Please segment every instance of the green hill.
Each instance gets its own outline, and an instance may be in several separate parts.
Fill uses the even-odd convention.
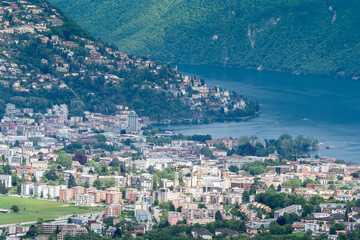
[[[115,43],[120,50],[129,54],[144,55],[169,62],[183,63],[228,65],[309,74],[345,77],[350,78],[360,76],[360,68],[358,62],[360,58],[360,2],[356,0],[203,0],[196,1],[182,0],[79,0],[50,0],[63,10],[94,35],[106,41]]]
[[[242,97],[235,93],[208,86],[203,80],[190,78],[157,61],[126,55],[117,50],[115,46],[107,44],[97,40],[68,17],[45,0],[9,0],[0,2],[0,114],[4,114],[5,104],[12,103],[21,108],[31,108],[36,112],[44,112],[54,104],[68,104],[71,116],[83,115],[84,111],[98,112],[108,114],[114,114],[125,107],[134,110],[142,117],[147,117],[154,122],[167,121],[210,121],[218,119],[236,119],[256,115],[259,110],[259,105]]]

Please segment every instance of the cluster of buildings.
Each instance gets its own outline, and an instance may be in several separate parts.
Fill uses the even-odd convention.
[[[329,230],[329,224],[320,224],[333,219],[348,223],[348,231],[355,229],[360,225],[357,207],[346,213],[349,219],[345,219],[346,204],[331,203],[332,199],[339,201],[350,201],[357,199],[359,166],[345,164],[329,158],[305,158],[300,161],[282,160],[281,166],[268,166],[266,172],[256,176],[246,174],[242,168],[247,165],[258,161],[273,160],[279,161],[279,155],[275,152],[265,157],[232,155],[228,156],[226,151],[215,147],[220,145],[230,149],[239,144],[239,140],[227,138],[208,140],[203,142],[185,139],[164,141],[158,144],[152,142],[139,130],[126,134],[126,127],[139,125],[146,126],[133,112],[123,109],[116,117],[93,113],[86,113],[86,120],[69,118],[66,104],[54,106],[36,120],[24,114],[15,107],[8,105],[6,114],[0,122],[1,131],[0,138],[3,144],[0,148],[2,158],[1,167],[10,169],[11,174],[1,174],[0,179],[8,188],[12,187],[12,178],[15,174],[20,179],[24,179],[20,186],[19,196],[23,197],[49,199],[72,203],[77,206],[106,206],[101,215],[105,218],[112,217],[117,220],[124,215],[126,220],[135,222],[133,233],[150,231],[153,225],[165,220],[171,225],[181,224],[204,224],[216,221],[216,214],[220,214],[224,219],[238,218],[223,206],[238,206],[238,210],[247,218],[247,234],[252,235],[270,227],[271,222],[278,219],[286,213],[295,213],[301,216],[302,210],[301,205],[292,205],[286,208],[274,211],[274,218],[269,219],[259,215],[256,209],[261,209],[266,213],[271,213],[274,209],[255,201],[254,195],[250,195],[250,203],[243,202],[243,193],[252,189],[255,182],[263,187],[255,189],[255,194],[262,193],[272,187],[286,194],[293,192],[308,199],[314,196],[319,196],[330,203],[320,203],[321,212],[317,212],[312,216],[303,217],[300,222],[293,223],[294,231],[306,231],[310,229],[316,234],[322,234]],[[74,161],[68,169],[63,167],[51,168],[59,157],[59,150],[68,149],[76,144],[83,153],[86,162]],[[74,235],[85,232],[84,224],[69,224],[62,223],[58,236],[60,238],[66,234]],[[154,134],[153,138],[171,139],[172,132],[162,132]],[[101,233],[104,226],[100,218],[90,224]],[[59,181],[50,181],[46,178],[52,168]],[[284,183],[294,180],[300,181],[302,186],[293,188]],[[205,147],[213,152],[213,157],[206,157],[200,153]],[[47,227],[56,228],[52,223],[46,223],[42,231],[46,232]],[[99,140],[99,132],[103,138],[101,147],[95,147]],[[234,173],[228,169],[232,166],[237,166],[240,170]],[[251,140],[251,144],[263,144],[261,140]],[[69,187],[70,178],[74,179],[75,186]],[[70,156],[75,160],[76,154],[71,152]],[[162,206],[171,204],[171,208],[167,209]],[[204,233],[200,230],[194,235]],[[29,115],[34,113],[27,109]]]
[[[294,193],[308,199],[316,195],[325,200],[313,215],[304,217],[292,224],[294,231],[305,232],[310,230],[315,234],[330,234],[330,221],[345,223],[346,229],[335,232],[338,233],[360,229],[360,208],[352,207],[349,212],[346,202],[358,199],[360,185],[359,166],[342,163],[330,158],[303,158],[298,161],[281,160],[276,152],[264,157],[231,155],[226,150],[239,145],[239,140],[228,138],[204,141],[187,140],[190,138],[173,138],[172,132],[158,132],[150,137],[142,133],[150,119],[141,118],[127,107],[118,105],[115,116],[86,111],[83,117],[69,115],[68,104],[55,105],[40,114],[30,107],[19,109],[16,104],[7,103],[0,124],[0,167],[2,171],[0,182],[7,188],[15,188],[19,196],[61,201],[78,206],[104,206],[104,210],[96,219],[92,216],[72,217],[71,221],[43,223],[39,231],[45,234],[57,232],[57,238],[61,240],[67,234],[73,236],[91,231],[112,236],[117,229],[111,226],[105,230],[104,218],[112,217],[115,225],[120,223],[120,219],[133,223],[132,234],[149,232],[154,225],[166,221],[171,225],[182,224],[203,224],[214,222],[219,214],[223,219],[240,218],[229,211],[229,206],[237,206],[238,211],[246,217],[246,233],[250,236],[269,228],[272,221],[276,221],[287,213],[294,213],[301,216],[303,210],[301,205],[294,204],[275,211],[262,203],[256,202],[254,194],[264,193],[272,187],[285,194]],[[0,2],[0,41],[2,48],[0,55],[0,84],[17,92],[58,88],[69,89],[64,79],[73,78],[97,80],[104,79],[104,84],[117,83],[124,81],[115,74],[124,70],[130,71],[134,68],[149,69],[155,74],[159,74],[162,67],[151,61],[128,56],[92,40],[76,37],[77,41],[71,41],[55,35],[48,36],[49,28],[63,25],[62,16],[55,10],[48,12],[46,2],[35,5],[25,0],[9,0]],[[245,109],[248,103],[240,98],[234,100],[234,95],[229,91],[207,85],[201,80],[176,73],[173,81],[165,81],[166,88],[162,89],[155,83],[148,83],[137,87],[164,91],[176,97],[198,113],[197,119],[202,119],[207,111],[227,112]],[[55,70],[57,74],[44,73],[25,64],[18,64],[14,61],[21,52],[12,46],[26,46],[27,40],[19,37],[26,32],[41,42],[64,53],[48,59],[41,59],[41,65]],[[267,166],[267,172],[254,176],[241,169],[248,164],[270,160],[283,161],[282,166]],[[0,228],[5,233],[23,235],[29,230],[26,226],[12,225],[7,229]],[[192,229],[193,238],[211,239],[213,235],[204,229]],[[70,165],[65,167],[58,162],[62,151],[73,160]],[[240,233],[227,229],[215,229],[215,235],[228,234],[234,236]],[[93,64],[106,65],[111,73],[91,70]],[[259,215],[257,208],[266,213],[273,213],[274,217],[269,219]],[[251,139],[249,145],[261,144],[266,148],[264,140]],[[250,189],[255,191],[249,198],[249,202],[243,202],[244,196]],[[287,183],[293,180],[300,181],[302,186],[290,187]],[[202,155],[202,148],[212,152],[212,157]],[[76,55],[80,48],[86,52],[85,56]],[[241,171],[233,172],[228,169],[234,165]],[[23,98],[17,97],[15,102],[25,104]],[[79,65],[79,69],[71,69],[72,65]],[[15,175],[19,182],[14,183]],[[164,119],[160,122],[172,122]]]
[[[7,110],[0,124],[1,130],[0,138],[3,143],[0,147],[0,153],[3,159],[2,167],[9,166],[12,173],[25,180],[21,185],[19,194],[23,197],[50,199],[72,203],[78,206],[100,206],[105,205],[104,216],[118,218],[124,212],[133,212],[133,221],[144,231],[148,231],[163,218],[161,208],[154,210],[154,204],[171,204],[175,207],[166,213],[169,224],[174,225],[180,222],[189,224],[214,222],[217,211],[227,219],[235,217],[224,209],[224,205],[238,205],[240,210],[249,220],[248,227],[250,235],[260,231],[260,226],[270,227],[270,223],[286,213],[293,212],[301,214],[301,206],[294,205],[274,212],[274,219],[261,219],[255,208],[259,208],[268,213],[273,210],[267,206],[254,201],[254,196],[250,196],[250,203],[243,203],[243,191],[249,191],[257,178],[263,188],[256,189],[256,193],[261,193],[271,186],[275,188],[281,187],[281,192],[288,193],[294,192],[309,199],[313,196],[319,196],[326,200],[350,201],[357,199],[358,181],[355,174],[360,168],[356,165],[347,165],[330,158],[308,158],[301,161],[291,161],[283,160],[283,166],[267,166],[267,172],[257,176],[247,175],[242,169],[237,173],[229,171],[230,166],[237,166],[240,170],[246,165],[257,161],[278,160],[279,156],[276,152],[264,157],[231,155],[227,157],[227,151],[215,148],[220,145],[230,149],[239,144],[238,140],[227,138],[202,142],[191,140],[173,140],[158,144],[147,142],[148,138],[139,130],[126,134],[126,128],[139,128],[140,121],[135,113],[124,109],[114,116],[91,113],[86,113],[86,120],[69,118],[66,105],[56,105],[35,121],[30,115],[34,114],[30,109],[26,109],[28,116],[12,105],[7,105]],[[86,164],[74,161],[69,169],[56,169],[55,173],[63,181],[54,183],[44,180],[59,155],[58,151],[78,143],[85,152]],[[293,224],[295,231],[309,230],[320,232],[326,230],[325,224],[318,228],[315,224],[326,219],[335,218],[344,221],[344,206],[331,208],[322,208],[321,214],[303,218],[301,222]],[[110,150],[103,147],[95,148],[99,133],[105,137],[103,145],[117,147]],[[303,182],[304,186],[293,189],[284,183],[294,179]],[[12,187],[12,175],[2,174],[0,178],[8,188]],[[160,178],[154,173],[172,168],[172,177]],[[202,148],[210,148],[214,157],[205,157],[200,153]],[[171,138],[172,132],[154,134],[158,138]],[[77,186],[67,187],[71,174]],[[262,140],[252,140],[251,144],[262,144]],[[83,230],[70,227],[74,234]],[[351,223],[349,229],[356,229],[357,224]],[[348,214],[356,221],[358,216],[352,213]],[[99,167],[105,168],[105,173],[99,172]],[[101,186],[93,187],[96,181],[100,182]],[[119,167],[115,172],[110,170],[121,165],[123,170]],[[117,158],[118,165],[111,164]],[[124,143],[129,138],[129,144]],[[104,186],[110,182],[109,187]]]
[[[148,69],[153,74],[158,75],[164,66],[153,61],[128,56],[99,42],[77,36],[72,39],[68,36],[52,33],[52,28],[61,27],[64,23],[63,16],[54,9],[50,9],[46,2],[36,3],[24,0],[10,0],[0,2],[0,43],[3,43],[0,56],[0,84],[7,88],[12,88],[17,96],[20,92],[49,91],[57,89],[67,90],[72,95],[73,91],[67,83],[67,78],[72,81],[81,80],[99,81],[108,84],[121,84],[124,80],[120,72],[124,70],[129,71],[136,69]],[[159,83],[145,81],[140,84],[134,84],[134,87],[142,89],[153,89],[157,91],[162,91],[179,99],[192,110],[196,110],[198,114],[194,119],[179,119],[175,121],[191,122],[201,118],[200,122],[208,116],[210,112],[218,112],[222,114],[232,111],[243,110],[251,102],[239,97],[235,97],[232,92],[215,87],[211,87],[205,84],[203,80],[181,75],[175,68],[173,77],[164,80],[164,87]],[[56,52],[34,62],[23,60],[29,58],[39,58],[38,54],[28,52],[21,59],[23,64],[18,64],[19,54],[34,43],[39,44]],[[129,121],[128,130],[133,133],[139,131],[138,116],[132,113],[128,117]],[[28,99],[18,95],[15,102],[28,107],[38,104],[41,99]],[[12,116],[22,113],[9,105],[7,111]],[[106,66],[109,71],[103,71],[99,69],[94,69],[94,65]],[[22,37],[25,33],[31,35],[31,41]],[[161,119],[160,122],[170,122],[176,120]]]
[[[24,92],[28,92],[32,89],[37,90],[43,89],[50,90],[55,87],[64,88],[69,88],[63,78],[70,77],[80,77],[88,76],[95,80],[104,76],[106,82],[118,82],[122,80],[117,75],[91,71],[88,67],[94,64],[104,64],[114,71],[129,70],[129,65],[141,68],[148,68],[154,66],[154,62],[148,60],[144,61],[139,58],[130,58],[126,55],[112,49],[105,47],[97,42],[83,38],[78,38],[77,41],[69,40],[57,35],[49,35],[52,27],[58,27],[64,24],[61,14],[54,9],[49,10],[49,6],[44,2],[35,4],[30,1],[7,0],[0,3],[0,42],[7,44],[7,47],[2,46],[2,53],[0,56],[0,75],[2,79],[0,83],[6,87],[12,87],[15,91]],[[45,73],[25,64],[21,65],[15,63],[15,59],[19,56],[19,49],[12,47],[14,43],[20,46],[28,44],[28,40],[20,37],[24,34],[29,34],[46,46],[52,49],[54,48],[65,53],[41,59],[41,64],[49,69],[54,69],[57,74]],[[81,64],[82,66],[76,72],[69,67],[73,64]],[[84,48],[86,57],[78,53],[79,48]],[[85,44],[78,44],[82,41]],[[105,52],[101,51],[105,48]]]

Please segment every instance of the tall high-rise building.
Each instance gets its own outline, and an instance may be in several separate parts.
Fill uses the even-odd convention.
[[[162,189],[159,189],[159,193],[158,198],[159,203],[164,203],[168,201],[169,189],[164,188],[160,188]]]
[[[176,172],[175,173],[174,188],[178,186],[179,186],[179,174],[180,173]]]
[[[130,133],[132,132],[136,132],[140,130],[139,125],[139,118],[137,114],[135,113],[131,113],[129,114],[128,115],[128,129]]]

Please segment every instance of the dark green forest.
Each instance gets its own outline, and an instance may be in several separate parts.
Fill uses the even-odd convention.
[[[358,62],[360,55],[360,34],[358,30],[360,26],[360,2],[355,0],[234,0],[191,1],[187,0],[125,0],[121,1],[113,0],[104,1],[100,0],[50,0],[63,10],[94,35],[106,41],[115,43],[121,51],[129,54],[146,55],[152,58],[174,63],[209,64],[256,68],[260,67],[269,70],[282,71],[305,74],[342,77],[349,78],[360,76],[360,70]]]

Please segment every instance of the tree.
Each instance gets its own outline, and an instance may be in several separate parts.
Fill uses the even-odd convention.
[[[77,186],[75,178],[71,173],[68,180],[68,188],[71,188]]]
[[[291,223],[297,222],[301,220],[300,216],[299,216],[295,213],[285,213],[283,217],[286,219],[286,224],[293,224]],[[280,222],[279,224],[281,225]]]
[[[118,158],[112,158],[114,159],[110,162],[109,166],[114,167],[119,167],[121,163]]]
[[[249,202],[249,200],[250,196],[248,191],[244,191],[242,197],[243,202]]]
[[[257,161],[256,162],[245,165],[244,170],[248,172],[252,175],[254,176],[259,175],[263,173],[267,172],[267,170],[265,166],[261,162]]]
[[[170,202],[169,209],[171,211],[175,211],[175,207],[172,202]]]
[[[280,183],[277,188],[277,191],[280,192],[281,192],[281,188],[282,190],[281,185]]]
[[[161,220],[159,226],[159,228],[165,228],[171,225],[170,224],[168,221],[168,220],[163,221],[165,220]]]
[[[348,240],[347,235],[342,233],[339,234],[337,239],[342,240]],[[359,239],[358,237],[357,239]]]
[[[131,139],[130,138],[126,138],[128,139],[124,140],[124,142],[123,142],[126,146],[130,146],[131,144]]]
[[[118,227],[117,227],[114,233],[113,238],[121,238],[122,236],[122,232],[120,228]]]
[[[96,179],[93,184],[93,188],[94,187],[98,189],[101,189],[102,188],[102,184],[100,180],[98,179]]]
[[[285,230],[284,232],[285,229],[283,227],[276,223],[277,224],[273,224],[271,225],[269,231],[270,229],[271,234],[276,235],[280,235],[284,234]]]
[[[37,228],[33,225],[30,226],[32,227],[30,227],[28,232],[26,233],[25,237],[28,238],[33,238],[37,236],[38,232]]]
[[[217,209],[215,216],[215,220],[217,221],[221,221],[223,219],[222,216],[221,212],[218,210]]]
[[[45,177],[49,180],[55,181],[56,179],[57,181],[57,175],[55,169],[51,169],[49,172],[45,173]]]
[[[3,181],[0,181],[0,191],[1,195],[4,190]]]
[[[305,204],[302,206],[303,208],[302,216],[304,217],[309,216],[307,215],[313,213],[315,209],[313,205],[311,204]]]
[[[201,148],[199,152],[200,154],[206,156],[204,157],[209,157],[213,155],[213,154],[212,150],[207,147],[203,147],[205,148]]]
[[[98,134],[92,137],[95,139],[97,139],[98,142],[102,142],[105,143],[107,139],[106,136],[105,136],[101,134]]]
[[[72,166],[72,159],[71,155],[70,155],[64,151],[62,151],[59,153],[59,157],[56,159],[56,163],[60,164],[61,166],[67,168],[65,169],[70,169]]]
[[[89,188],[90,186],[87,180],[84,185],[85,188]]]
[[[44,221],[44,219],[42,218],[38,218],[37,221],[38,224],[42,224]]]
[[[13,173],[12,176],[12,186],[17,186],[19,181],[19,179],[16,173]]]
[[[31,181],[35,183],[37,182],[37,180],[35,176],[32,176],[32,177]]]
[[[199,205],[198,203],[198,208],[201,209],[206,209],[207,208],[205,204],[201,203]]]
[[[295,204],[304,206],[306,203],[307,202],[305,198],[303,197],[305,196],[299,195],[298,195],[295,200]]]
[[[76,161],[78,161],[81,165],[85,165],[87,161],[87,159],[86,155],[78,153],[76,153],[73,160]]]
[[[329,234],[331,235],[335,235],[336,233],[336,228],[333,224],[330,228]]]
[[[292,188],[298,188],[302,186],[302,184],[301,180],[297,179],[292,179],[290,180],[285,181],[281,184],[284,186],[288,186]]]
[[[115,179],[116,178],[109,178],[111,179],[107,179],[104,181],[104,185],[106,189],[107,188],[115,187],[116,184]]]
[[[246,232],[247,228],[245,223],[243,222],[242,221],[239,227],[239,231],[242,232]]]
[[[85,107],[83,102],[78,100],[71,100],[70,106],[69,110],[70,108],[70,115],[75,116],[83,116],[84,114],[84,107]]]
[[[292,225],[291,224],[287,224],[284,226],[285,230],[286,235],[287,234],[291,234],[293,231]]]
[[[11,211],[15,212],[13,213],[18,213],[19,211],[19,207],[16,205],[14,205],[11,207]]]
[[[9,175],[11,175],[11,166],[8,164],[4,166],[3,167],[4,174]]]
[[[237,166],[233,165],[232,164],[229,168],[230,173],[231,172],[238,173],[239,172],[239,168]]]
[[[71,143],[64,148],[66,152],[70,153],[74,153],[78,151],[82,150],[82,144],[78,142],[73,142]]]
[[[113,224],[114,217],[107,217],[103,219],[103,223],[105,224],[107,228],[114,225]]]
[[[8,188],[6,186],[5,181],[0,181],[0,194],[7,194],[8,192]]]
[[[286,224],[287,223],[285,217],[284,216],[280,216],[276,221],[280,226],[282,226]]]
[[[349,220],[348,210],[346,210],[344,218],[344,219],[347,223]]]
[[[16,139],[14,146],[15,147],[20,147],[20,142],[17,140]]]
[[[309,204],[310,203],[313,205],[319,205],[321,203],[325,202],[324,198],[323,198],[319,196],[315,195],[316,196],[312,196],[309,200]]]
[[[156,171],[154,167],[155,166],[150,165],[147,170],[150,174],[152,174],[156,173]]]

